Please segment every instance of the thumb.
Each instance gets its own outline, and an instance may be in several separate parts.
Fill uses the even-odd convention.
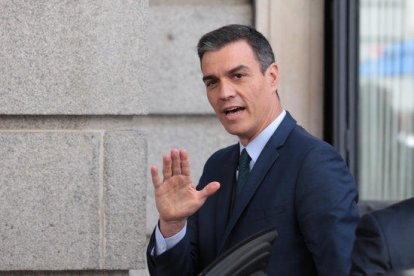
[[[201,192],[202,196],[206,198],[214,194],[220,187],[220,183],[218,182],[211,182],[203,188],[200,192]]]

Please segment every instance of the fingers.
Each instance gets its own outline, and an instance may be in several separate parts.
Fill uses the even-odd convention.
[[[186,150],[182,149],[183,150],[172,149],[169,155],[164,155],[163,160],[163,173],[164,181],[175,175],[181,175],[190,176],[190,164],[189,160],[188,153]]]
[[[181,167],[182,173],[183,175],[190,176],[190,164],[188,154],[189,153],[185,150],[180,150]]]
[[[157,167],[154,164],[151,168],[151,175],[154,188],[157,189],[161,184],[160,178],[159,176]]]
[[[201,196],[206,198],[212,195],[219,190],[220,186],[220,183],[218,182],[211,182],[200,191],[201,195]]]
[[[172,176],[172,172],[171,168],[172,160],[171,155],[164,155],[163,158],[163,174],[164,180],[168,179]]]
[[[173,175],[180,175],[181,173],[181,161],[179,151],[177,149],[173,149],[171,150],[172,166],[172,171]]]

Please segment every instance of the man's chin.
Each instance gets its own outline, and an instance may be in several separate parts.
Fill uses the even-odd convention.
[[[243,136],[243,131],[237,128],[237,129],[233,127],[225,127],[227,126],[224,127],[227,132],[232,135],[234,135],[240,137],[242,134]]]

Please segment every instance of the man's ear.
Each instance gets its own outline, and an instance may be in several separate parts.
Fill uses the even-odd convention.
[[[266,71],[266,75],[268,75],[270,83],[271,86],[275,88],[274,89],[275,91],[278,87],[278,76],[279,72],[278,71],[278,67],[276,63],[272,63],[267,69]]]

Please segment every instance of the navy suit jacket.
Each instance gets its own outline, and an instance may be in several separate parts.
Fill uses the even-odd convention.
[[[222,149],[213,154],[206,163],[198,188],[199,190],[212,181],[217,181],[222,184],[218,192],[209,198],[196,214],[189,218],[186,236],[174,247],[158,256],[153,256],[149,253],[154,246],[154,234],[150,241],[147,253],[148,268],[152,275],[193,275],[198,273],[227,249],[255,233],[268,228],[275,227],[279,235],[273,246],[267,270],[267,275],[348,275],[351,267],[350,257],[355,235],[355,229],[359,219],[358,209],[356,204],[357,194],[354,180],[341,157],[330,145],[313,137],[300,127],[288,113],[263,150],[251,171],[247,182],[237,199],[232,205],[233,188],[236,182],[236,172],[239,154],[239,144]]]
[[[367,214],[362,217],[357,229],[357,236],[354,249],[352,255],[352,275],[382,275],[388,273],[396,272],[407,269],[414,268],[414,197],[383,209]]]

